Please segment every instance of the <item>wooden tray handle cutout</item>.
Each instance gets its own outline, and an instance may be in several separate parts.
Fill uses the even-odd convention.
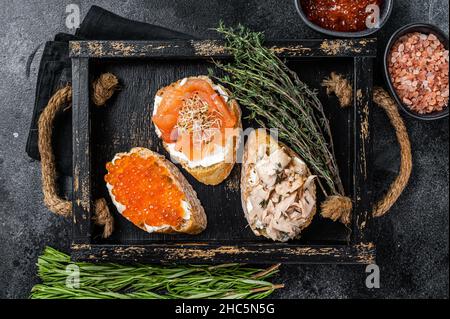
[[[380,217],[387,213],[398,199],[408,183],[412,169],[412,158],[410,140],[404,123],[398,111],[398,108],[395,102],[385,90],[379,87],[374,87],[373,98],[374,103],[383,109],[386,113],[391,123],[395,130],[400,149],[401,163],[398,175],[383,198],[376,203],[371,214],[375,217]],[[348,80],[337,74],[333,73],[322,82],[322,86],[326,87],[328,95],[334,93],[339,99],[341,107],[346,107],[351,105],[352,95],[352,89]],[[335,220],[340,218],[335,216]]]
[[[45,108],[39,119],[38,126],[38,135],[39,133],[38,145],[41,158],[41,167],[44,202],[51,212],[64,217],[70,217],[72,214],[72,202],[61,198],[57,193],[56,180],[57,174],[56,169],[55,158],[52,147],[52,134],[55,117],[66,105],[70,105],[72,100],[72,87],[69,85],[57,91],[52,97]],[[93,84],[92,99],[94,104],[99,107],[105,105],[106,101],[111,97],[118,86],[118,80],[112,73],[107,73],[101,75]],[[114,221],[106,203],[105,199],[101,198],[95,202],[95,214],[93,219],[96,224],[104,227],[103,232],[103,237],[106,238],[112,234]]]

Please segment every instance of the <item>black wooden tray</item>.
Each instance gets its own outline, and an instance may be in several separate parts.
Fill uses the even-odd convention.
[[[151,118],[154,95],[158,89],[186,76],[207,74],[208,68],[212,68],[211,59],[226,60],[231,58],[220,41],[169,41],[165,42],[81,41],[71,42],[70,46],[73,68],[73,139],[74,186],[73,207],[74,214],[72,256],[76,260],[169,263],[226,263],[231,262],[254,263],[373,263],[375,258],[375,248],[366,238],[365,233],[369,220],[369,211],[372,205],[371,138],[372,63],[376,53],[376,39],[355,40],[305,40],[273,42],[267,44],[288,63],[304,82],[317,89],[331,123],[337,159],[346,192],[354,201],[353,222],[349,228],[316,215],[312,224],[303,234],[302,238],[288,243],[277,243],[254,235],[247,225],[241,205],[239,185],[240,165],[236,165],[229,179],[219,186],[211,187],[198,183],[187,172],[182,171],[197,192],[208,216],[208,229],[199,236],[147,234],[120,216],[109,200],[109,207],[115,218],[115,231],[108,240],[101,239],[101,230],[96,228],[91,221],[94,199],[102,197],[109,199],[103,178],[106,173],[105,165],[115,154],[139,146],[150,148],[167,156],[152,127]],[[121,89],[102,110],[90,106],[90,82],[103,72],[111,72],[120,78]],[[328,97],[320,84],[333,70],[352,80],[354,92],[354,107],[342,110],[335,97]],[[244,127],[252,125],[244,120]]]

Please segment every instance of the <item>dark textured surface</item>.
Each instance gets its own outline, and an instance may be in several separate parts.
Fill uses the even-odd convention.
[[[35,263],[44,246],[48,245],[65,250],[69,247],[70,223],[50,214],[42,204],[39,163],[28,160],[24,150],[33,103],[37,63],[33,63],[31,76],[28,80],[24,74],[27,56],[42,42],[50,39],[56,32],[65,31],[65,5],[73,2],[81,4],[82,15],[86,13],[92,1],[1,1],[0,16],[3,26],[0,31],[0,212],[0,297],[13,298],[26,298],[33,284],[37,282]],[[381,288],[373,290],[366,289],[364,268],[359,266],[283,266],[278,281],[286,283],[286,288],[274,296],[284,298],[419,297],[448,297],[448,186],[449,170],[448,119],[427,123],[405,118],[413,146],[414,168],[410,184],[398,202],[388,215],[375,221],[372,227],[373,236],[378,248],[378,263],[381,269]],[[297,15],[291,0],[279,1],[132,1],[105,1],[94,2],[124,16],[164,26],[203,37],[216,37],[215,33],[208,29],[216,26],[220,18],[228,24],[243,23],[254,29],[264,31],[270,39],[317,37],[321,36],[306,28]],[[436,23],[448,33],[448,0],[396,0],[392,17],[379,35],[381,50],[394,30],[407,23],[420,21]],[[382,154],[377,161],[377,167],[384,168],[376,172],[376,192],[381,193],[395,176],[398,165],[398,151],[380,152],[395,144],[395,137],[386,117],[381,111],[375,109],[375,150]]]

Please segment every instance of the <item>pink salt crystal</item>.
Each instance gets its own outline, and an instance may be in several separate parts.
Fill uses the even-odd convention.
[[[392,49],[388,67],[394,86],[398,94],[405,104],[414,111],[420,113],[428,113],[438,110],[442,110],[444,106],[448,105],[448,85],[449,53],[434,34],[427,35],[416,32],[402,36],[394,45]]]
[[[403,101],[404,103],[408,105],[412,105],[412,101],[405,97],[404,96]]]

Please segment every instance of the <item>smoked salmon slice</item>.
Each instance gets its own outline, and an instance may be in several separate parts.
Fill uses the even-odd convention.
[[[152,118],[153,122],[157,126],[161,133],[161,137],[165,143],[176,143],[176,149],[182,152],[191,160],[201,159],[205,155],[205,149],[209,152],[217,148],[209,146],[204,149],[205,143],[213,142],[216,145],[221,144],[223,139],[215,133],[209,133],[207,132],[215,130],[222,136],[226,128],[234,128],[238,120],[227,104],[223,96],[220,95],[208,81],[200,78],[189,78],[167,88],[166,88],[162,96],[156,112]],[[200,134],[203,136],[209,135],[210,139],[197,145],[194,132],[198,134],[198,130],[201,130]],[[195,149],[200,147],[200,151]]]

